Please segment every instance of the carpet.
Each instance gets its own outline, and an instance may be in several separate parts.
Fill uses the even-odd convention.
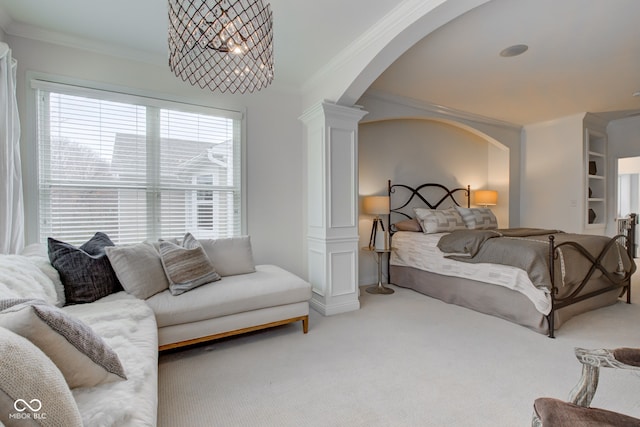
[[[530,426],[533,400],[543,396],[565,399],[580,377],[581,366],[573,354],[573,347],[597,348],[640,347],[640,285],[635,275],[633,305],[620,303],[572,318],[557,331],[557,338],[552,339],[506,321],[442,302],[403,288],[391,286],[396,292],[391,295],[372,295],[361,290],[361,310],[328,317],[311,310],[309,334],[303,335],[300,322],[162,355],[159,360],[159,396],[158,425],[162,427],[199,426],[368,426]],[[640,375],[607,369],[601,373],[599,388],[592,405],[640,417]]]

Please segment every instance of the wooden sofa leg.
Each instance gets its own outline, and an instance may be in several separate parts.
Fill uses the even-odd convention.
[[[303,324],[303,332],[305,335],[308,331],[309,318],[307,314],[302,320]]]

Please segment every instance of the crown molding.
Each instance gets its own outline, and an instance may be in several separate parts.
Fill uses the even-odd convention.
[[[366,104],[366,98],[403,106],[415,109],[421,111],[427,116],[432,116],[441,117],[457,121],[461,121],[470,122],[518,131],[522,129],[521,125],[516,124],[460,110],[407,97],[399,96],[382,91],[369,89],[361,98],[360,103]]]
[[[163,54],[140,50],[76,36],[54,31],[47,30],[26,24],[10,21],[4,28],[5,33],[9,35],[62,46],[133,60],[144,62],[156,65],[162,65],[167,63],[167,54]],[[0,18],[2,17],[1,8],[0,10]]]

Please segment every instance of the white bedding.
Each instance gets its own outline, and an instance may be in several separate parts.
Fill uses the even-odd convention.
[[[548,291],[539,289],[534,286],[524,270],[506,265],[479,263],[479,264],[466,263],[445,258],[445,254],[438,249],[437,244],[439,240],[445,233],[426,234],[417,232],[401,232],[394,233],[392,240],[393,249],[390,260],[390,265],[411,267],[422,270],[444,275],[464,278],[499,285],[521,293],[529,299],[540,313],[547,315],[551,309],[551,299]]]

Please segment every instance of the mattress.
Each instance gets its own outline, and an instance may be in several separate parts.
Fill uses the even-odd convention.
[[[425,233],[401,231],[393,234],[392,241],[393,250],[390,259],[391,265],[415,268],[421,270],[448,276],[463,278],[492,284],[504,287],[520,293],[530,300],[536,309],[542,314],[547,315],[551,310],[551,298],[548,290],[535,287],[524,270],[514,267],[505,265],[480,263],[474,264],[457,261],[445,257],[445,254],[438,249],[437,244],[439,240],[445,233],[423,234]]]

